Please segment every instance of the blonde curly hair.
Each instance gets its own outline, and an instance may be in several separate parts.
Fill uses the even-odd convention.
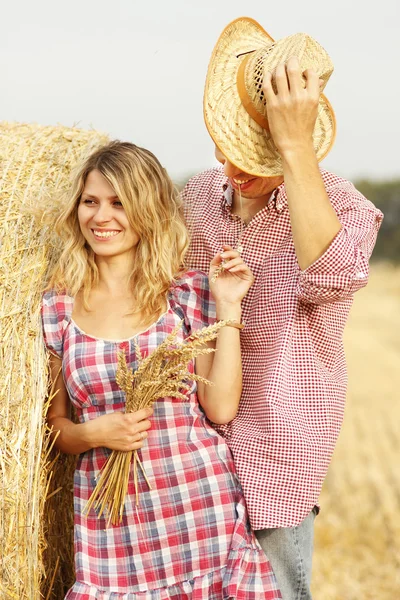
[[[90,155],[78,171],[67,199],[62,206],[55,223],[55,230],[63,244],[61,254],[53,270],[47,287],[66,291],[74,297],[81,290],[86,306],[91,289],[98,283],[99,275],[94,252],[85,241],[78,222],[78,207],[87,177],[91,171],[98,170],[112,187],[123,206],[129,221],[140,239],[135,249],[135,259],[130,281],[135,301],[133,313],[141,313],[146,321],[158,317],[165,308],[166,296],[172,282],[182,274],[184,257],[188,246],[188,234],[182,217],[180,196],[166,171],[151,152],[128,142],[113,141]]]

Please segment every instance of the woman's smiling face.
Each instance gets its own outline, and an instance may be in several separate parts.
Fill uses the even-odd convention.
[[[129,222],[126,212],[115,191],[99,170],[92,170],[87,177],[78,207],[78,219],[81,231],[85,239],[96,255],[104,257],[110,257],[130,253],[136,248],[140,238]]]

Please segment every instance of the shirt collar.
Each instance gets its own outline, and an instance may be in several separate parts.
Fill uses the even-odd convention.
[[[287,198],[285,190],[284,183],[283,183],[275,189],[272,194],[267,204],[268,210],[276,209],[276,212],[281,213],[287,205]],[[231,209],[233,201],[233,189],[228,178],[226,180],[222,186],[223,194],[222,200],[224,204],[227,208]]]
[[[228,179],[223,185],[222,187],[223,193],[223,200],[226,206],[230,207],[232,206],[233,198],[233,189]]]

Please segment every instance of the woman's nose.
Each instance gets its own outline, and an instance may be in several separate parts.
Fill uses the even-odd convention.
[[[112,207],[107,203],[108,204],[103,203],[105,204],[100,204],[94,218],[95,222],[100,224],[101,223],[106,223],[112,220]]]

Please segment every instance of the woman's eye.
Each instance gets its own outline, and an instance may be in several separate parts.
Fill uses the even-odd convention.
[[[115,201],[114,204],[114,206],[121,207],[123,206],[121,202],[119,201]]]
[[[94,200],[90,199],[86,199],[88,198],[84,199],[83,198],[82,203],[89,205],[94,204]]]

